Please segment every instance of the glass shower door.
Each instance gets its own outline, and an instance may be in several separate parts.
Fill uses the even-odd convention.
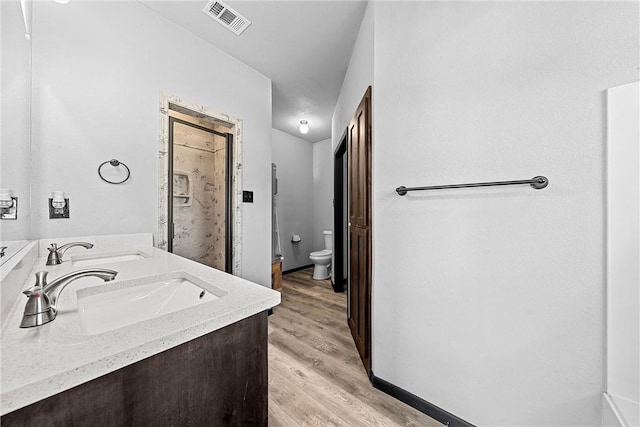
[[[170,117],[170,157],[172,176],[170,180],[171,210],[169,217],[173,230],[169,229],[169,251],[181,256],[223,271],[230,271],[229,196],[229,159],[231,136],[190,122]]]

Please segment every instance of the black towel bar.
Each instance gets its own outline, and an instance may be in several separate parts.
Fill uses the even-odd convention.
[[[395,191],[402,196],[406,195],[410,191],[434,190],[443,189],[478,187],[492,186],[515,185],[529,184],[533,189],[542,189],[548,186],[549,180],[543,176],[537,176],[528,180],[505,181],[489,182],[476,183],[462,184],[444,185],[420,187],[412,187],[408,188],[403,186],[398,187]]]

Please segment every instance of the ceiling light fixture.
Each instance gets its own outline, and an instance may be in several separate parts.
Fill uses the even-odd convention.
[[[60,4],[65,5],[69,3],[69,0],[53,0],[57,3]]]
[[[306,134],[309,132],[309,128],[308,121],[306,120],[301,120],[299,129],[300,133],[305,134]]]

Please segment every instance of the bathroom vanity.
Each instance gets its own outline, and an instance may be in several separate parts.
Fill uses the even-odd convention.
[[[91,250],[77,249],[69,250],[62,265],[46,267],[46,248],[51,241],[40,241],[39,256],[31,272],[45,270],[54,278],[89,265],[119,271],[115,281],[106,283],[94,277],[81,278],[68,285],[59,296],[57,318],[46,325],[23,329],[19,328],[25,297],[19,294],[6,318],[2,330],[2,368],[1,425],[210,425],[267,425],[267,310],[280,303],[280,294],[267,288],[151,247],[149,235],[148,244],[110,236],[80,238],[96,245]],[[172,311],[146,314],[144,307],[132,313],[127,312],[127,297],[158,283],[172,283],[177,280],[192,284],[198,292],[192,295],[199,301],[186,308],[179,306]],[[87,302],[106,301],[107,312]],[[33,278],[29,277],[20,290],[31,287]],[[73,239],[58,239],[61,245]],[[208,294],[210,298],[200,302],[203,294]]]
[[[2,426],[88,425],[141,426],[186,425],[202,426],[209,425],[238,425],[267,426],[267,342],[266,313],[263,312],[130,365],[2,416]]]

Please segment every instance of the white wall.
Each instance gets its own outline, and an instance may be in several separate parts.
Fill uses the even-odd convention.
[[[19,0],[0,1],[1,36],[0,65],[1,83],[0,120],[0,187],[12,189],[12,195],[18,198],[18,220],[2,220],[0,224],[0,241],[32,239],[30,227],[30,172],[31,148],[30,121],[31,115],[30,92],[30,42],[25,39],[25,28]]]
[[[242,273],[248,279],[270,287],[270,251],[271,85],[269,79],[151,11],[137,2],[97,2],[71,2],[63,7],[53,2],[34,2],[33,21],[33,126],[35,183],[33,194],[33,227],[43,238],[79,235],[157,232],[158,193],[159,101],[161,90],[241,119],[243,123],[243,188],[254,191],[254,204],[242,204]],[[128,165],[132,174],[130,181],[122,185],[110,185],[101,181],[96,172],[99,163],[115,157]],[[47,200],[52,190],[64,190],[70,199],[70,220],[48,220]]]
[[[308,257],[311,252],[324,249],[324,241],[323,230],[333,230],[333,155],[330,139],[313,143],[273,128],[272,133],[272,160],[277,166],[279,192],[277,198],[282,253],[284,257],[283,266],[284,271],[312,264]],[[302,236],[302,242],[297,243],[290,242],[293,234]]]
[[[369,86],[373,85],[374,77],[374,2],[369,2],[361,23],[357,38],[355,42],[350,60],[332,118],[331,151],[332,157],[356,109]],[[344,266],[345,278],[348,273],[347,255],[348,251],[348,242],[345,237],[343,250],[345,255]],[[373,107],[375,110],[375,88],[372,95],[373,101]],[[372,138],[375,142],[375,133]],[[336,263],[334,258],[331,263]],[[345,194],[345,204],[347,199]]]
[[[313,150],[313,215],[312,219],[313,229],[313,251],[318,251],[325,248],[323,230],[329,230],[333,231],[333,178],[334,160],[331,139],[323,140],[312,144]]]
[[[638,4],[598,2],[409,2],[405,3],[375,2],[375,40],[373,100],[374,281],[373,286],[373,372],[378,376],[476,425],[599,425],[605,374],[604,197],[605,89],[638,79]],[[540,174],[550,178],[549,188],[537,191],[527,187],[492,188],[416,193],[401,197],[393,191],[398,185],[406,186],[531,178]]]
[[[374,67],[374,2],[369,2],[362,21],[349,64],[332,118],[332,152],[336,148],[367,88],[373,83]]]
[[[607,94],[607,292],[607,391],[609,398],[606,402],[612,401],[627,426],[640,425],[640,217],[640,129],[639,125],[640,109],[640,82],[608,89]]]
[[[313,179],[313,144],[307,141],[276,129],[272,129],[272,161],[277,165],[278,188],[277,203],[282,254],[284,256],[283,269],[285,271],[312,264],[308,255],[314,250],[313,221],[314,184]],[[293,233],[301,236],[301,242],[295,243],[291,241]]]

